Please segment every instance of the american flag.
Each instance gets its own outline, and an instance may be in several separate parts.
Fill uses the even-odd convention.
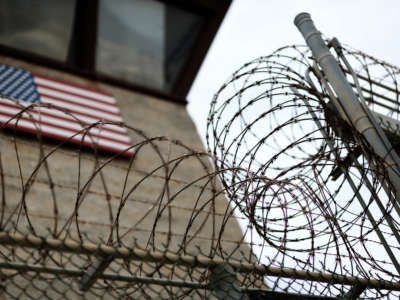
[[[0,98],[0,125],[26,132],[35,133],[39,130],[43,136],[63,141],[68,139],[69,142],[114,153],[120,153],[132,145],[126,129],[116,124],[99,124],[87,131],[83,130],[97,121],[121,123],[123,122],[115,100],[111,94],[56,80],[21,69],[0,64],[0,95],[6,96]],[[36,106],[23,113],[20,118],[14,118],[23,108],[33,104],[32,103],[44,104],[44,106]],[[130,149],[122,154],[126,156],[132,156],[134,152]]]

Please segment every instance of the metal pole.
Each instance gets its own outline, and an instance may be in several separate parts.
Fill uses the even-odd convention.
[[[330,84],[331,84],[338,98],[333,101],[336,107],[344,119],[354,126],[365,138],[376,154],[385,161],[389,179],[395,189],[396,199],[400,199],[400,159],[396,153],[371,112],[365,106],[364,108],[346,78],[338,63],[329,50],[321,36],[321,34],[316,28],[309,13],[300,13],[295,18],[294,23],[302,34],[307,44],[310,48],[316,61],[321,67]]]
[[[369,209],[368,206],[363,199],[353,180],[352,179],[345,168],[341,167],[343,173],[350,185],[373,227],[375,230],[378,237],[381,242],[398,273],[400,274],[400,265],[391,249],[378,225],[374,219],[372,214]],[[318,127],[320,132],[327,142],[329,148],[332,150],[334,149],[332,142],[329,138],[328,134],[313,111],[311,110],[308,102],[305,97],[302,96],[296,88],[291,87],[291,88],[295,95],[296,95],[303,100],[306,106],[314,121]],[[398,234],[394,226],[390,226],[394,235],[398,238]],[[384,216],[389,225],[392,225],[392,220],[391,222],[390,216]],[[306,78],[309,83],[313,85],[306,72]],[[367,186],[371,191],[370,187],[371,185],[367,178]],[[335,158],[337,154],[334,152]],[[378,201],[378,205],[380,204]]]
[[[214,292],[214,296],[218,299],[223,299],[242,300],[248,299],[242,292],[238,281],[236,277],[236,273],[230,265],[226,264],[227,265],[219,265],[211,270],[209,288]]]

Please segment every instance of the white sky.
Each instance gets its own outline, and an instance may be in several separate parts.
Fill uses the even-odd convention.
[[[245,63],[263,55],[268,55],[280,47],[293,44],[305,44],[304,39],[293,23],[295,16],[302,11],[310,13],[315,25],[327,38],[337,37],[342,43],[400,67],[400,0],[275,0],[234,0],[193,85],[188,97],[189,101],[188,109],[197,127],[200,136],[204,139],[206,131],[206,120],[213,95],[232,73]],[[256,241],[260,238],[255,236]],[[252,250],[257,252],[256,247]]]
[[[230,75],[243,64],[260,56],[269,54],[280,47],[291,44],[305,44],[304,40],[293,23],[294,17],[301,12],[309,12],[317,28],[327,37],[337,37],[339,41],[352,47],[396,65],[400,65],[400,0],[331,0],[234,0],[216,37],[188,96],[189,102],[188,109],[203,139],[206,131],[206,120],[209,108],[209,104],[215,92]]]

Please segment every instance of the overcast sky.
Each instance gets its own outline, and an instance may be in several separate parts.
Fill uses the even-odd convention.
[[[294,17],[301,12],[309,12],[317,28],[327,37],[335,36],[343,43],[400,67],[400,0],[338,0],[332,1],[318,0],[234,0],[204,62],[188,96],[189,101],[188,110],[195,122],[200,134],[204,139],[206,128],[206,120],[209,108],[209,104],[215,92],[230,75],[243,64],[260,56],[269,54],[280,47],[291,44],[304,44],[304,40],[293,23]]]

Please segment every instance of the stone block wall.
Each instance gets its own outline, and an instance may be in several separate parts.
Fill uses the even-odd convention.
[[[148,143],[138,151],[131,167],[129,159],[120,158],[108,163],[110,156],[104,155],[95,158],[91,151],[80,151],[77,147],[67,146],[59,148],[46,159],[47,166],[42,163],[39,169],[35,170],[43,154],[36,138],[22,134],[15,135],[10,130],[1,133],[1,159],[4,176],[3,194],[6,205],[5,216],[18,223],[18,230],[29,232],[29,223],[32,223],[36,234],[56,234],[69,226],[69,232],[76,235],[85,234],[93,241],[108,240],[112,231],[115,235],[115,218],[121,205],[121,199],[131,191],[120,213],[119,224],[120,234],[127,245],[134,239],[143,244],[154,243],[160,247],[166,246],[173,251],[178,251],[184,242],[188,243],[188,248],[196,252],[198,246],[206,253],[218,249],[217,239],[221,239],[223,245],[220,249],[229,252],[239,247],[244,252],[249,252],[249,247],[242,244],[243,233],[234,217],[230,215],[231,208],[223,194],[215,195],[221,188],[215,178],[206,185],[207,178],[194,182],[213,171],[208,157],[192,155],[190,150],[169,141],[159,141],[154,143],[160,149],[161,157]],[[145,95],[58,71],[2,56],[0,62],[6,64],[26,69],[39,74],[111,93],[116,99],[123,118],[128,125],[143,130],[148,137],[166,136],[172,140],[179,140],[192,149],[203,153],[203,146],[195,127],[184,105],[161,100]],[[189,155],[177,164],[171,163],[167,171],[165,167],[153,173],[154,169],[162,165],[163,161],[173,160],[184,154]],[[51,152],[55,148],[57,143],[45,141],[42,148],[45,154]],[[129,131],[134,144],[142,141],[143,137]],[[107,164],[94,176],[93,171],[103,164]],[[21,203],[25,203],[29,218],[24,213]],[[11,228],[11,222],[5,223],[5,218],[2,225]],[[84,201],[77,203],[81,196]],[[15,210],[20,210],[19,215],[15,214]],[[31,175],[31,183],[26,183]],[[75,215],[77,204],[79,213]]]

